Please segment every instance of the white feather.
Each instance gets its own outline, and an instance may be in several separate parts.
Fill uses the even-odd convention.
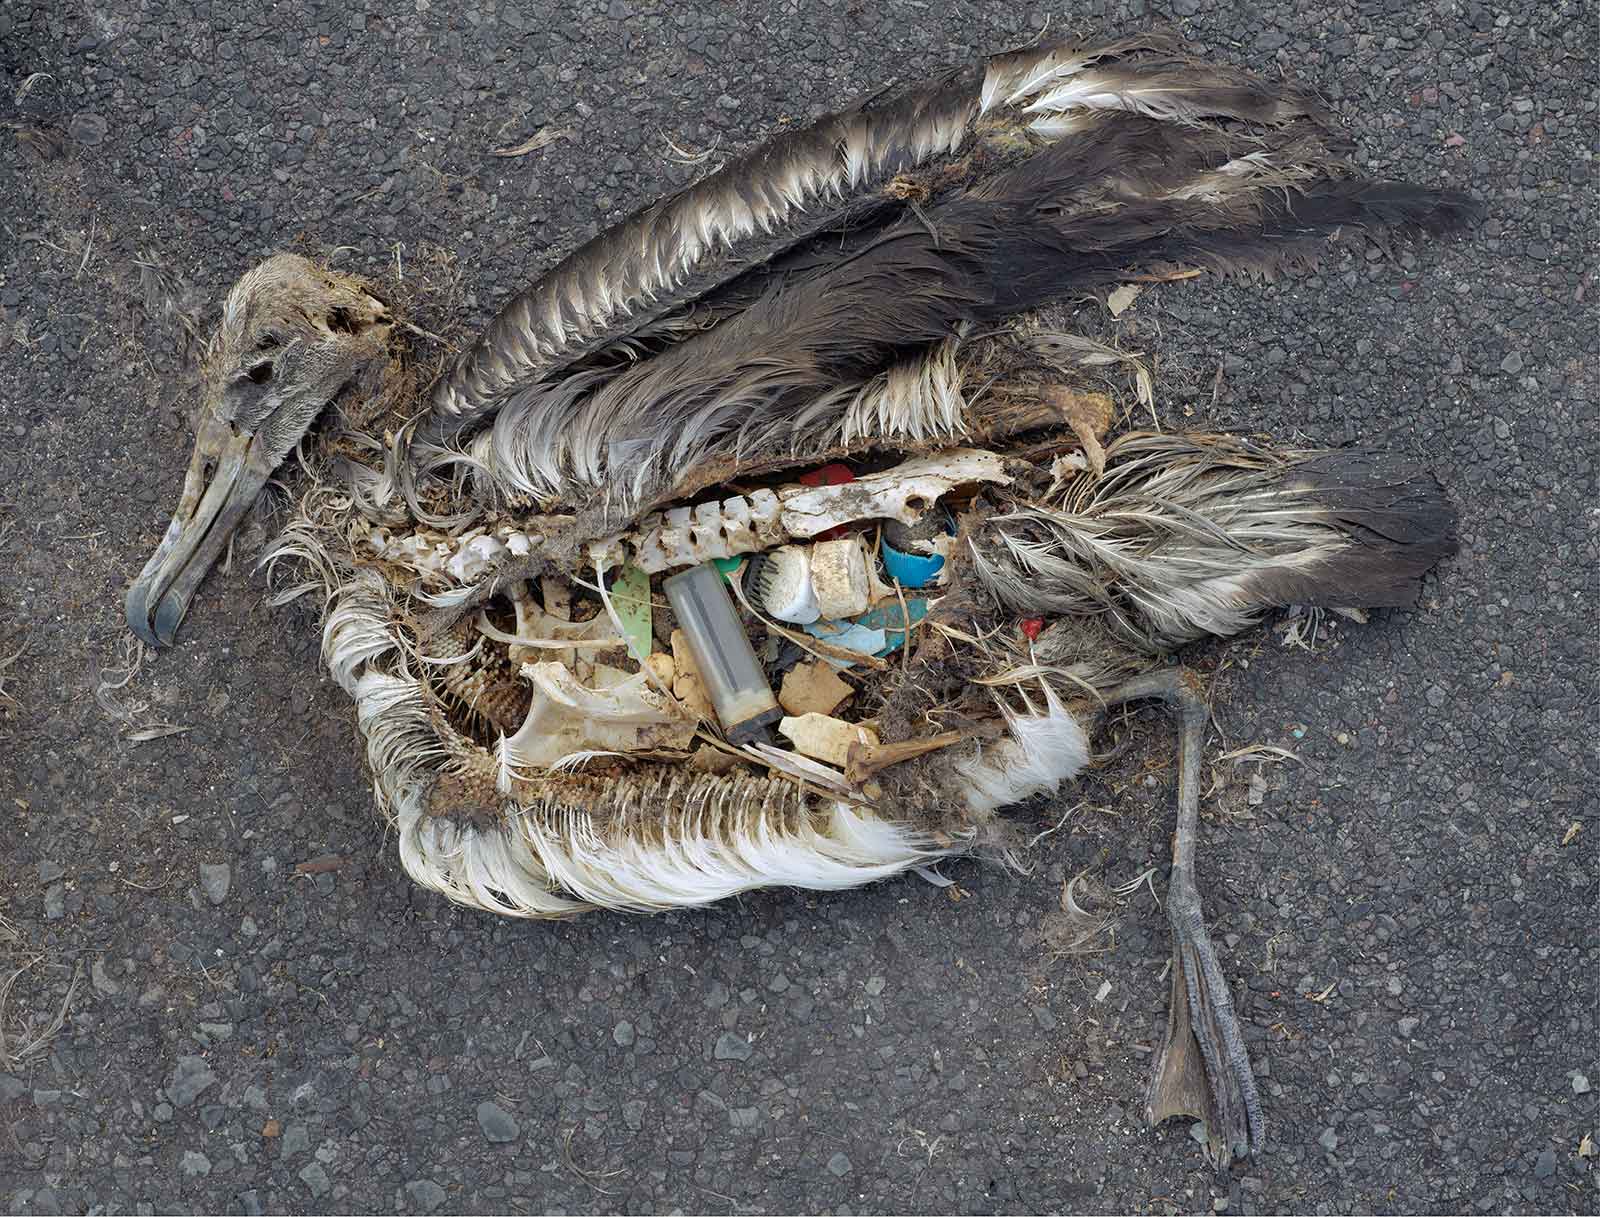
[[[1040,793],[1054,793],[1063,781],[1072,780],[1087,764],[1090,757],[1089,739],[1083,727],[1046,684],[1045,688],[1046,712],[1040,715],[1008,715],[1012,736],[957,764],[956,770],[967,783],[966,798],[971,810],[981,813],[991,812]]]

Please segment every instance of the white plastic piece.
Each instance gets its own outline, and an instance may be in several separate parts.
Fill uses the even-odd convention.
[[[865,611],[868,606],[871,590],[866,552],[859,535],[818,543],[811,548],[810,560],[811,580],[821,618],[836,620],[851,618]]]
[[[850,745],[857,743],[875,747],[880,741],[870,728],[814,712],[796,716],[784,716],[778,724],[779,732],[793,743],[796,750],[804,756],[830,764],[842,769],[848,765]]]
[[[771,616],[788,623],[804,625],[814,622],[823,615],[814,587],[811,555],[805,546],[786,545],[768,553],[760,574],[758,592],[763,607]]]

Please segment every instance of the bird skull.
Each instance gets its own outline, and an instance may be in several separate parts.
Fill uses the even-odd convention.
[[[243,276],[228,295],[220,326],[208,346],[194,450],[178,507],[158,548],[130,587],[125,601],[126,621],[135,634],[154,645],[170,645],[193,593],[276,468],[303,437],[324,407],[350,382],[385,366],[392,321],[389,310],[354,278],[326,271],[298,256],[283,254],[267,259]]]

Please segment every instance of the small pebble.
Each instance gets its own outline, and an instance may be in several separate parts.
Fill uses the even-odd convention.
[[[440,1185],[430,1179],[409,1181],[405,1186],[405,1190],[411,1202],[419,1212],[432,1213],[442,1205],[446,1198],[446,1192]]]
[[[716,1060],[745,1061],[753,1054],[753,1049],[749,1042],[732,1032],[725,1032],[716,1041],[713,1054]]]
[[[103,117],[94,113],[81,112],[72,116],[68,126],[68,132],[75,141],[86,146],[96,146],[104,142],[108,129],[108,121]]]
[[[313,1162],[298,1172],[298,1176],[311,1192],[313,1198],[319,1198],[325,1195],[331,1188],[331,1183],[323,1166],[317,1162]]]
[[[490,1143],[505,1143],[517,1139],[520,1130],[517,1123],[510,1115],[497,1105],[491,1102],[486,1101],[477,1105],[476,1114],[481,1131]]]
[[[212,905],[220,905],[227,897],[231,884],[231,869],[226,863],[214,864],[202,863],[199,868],[201,888]]]

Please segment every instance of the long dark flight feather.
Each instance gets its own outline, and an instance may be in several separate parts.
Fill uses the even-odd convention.
[[[1288,158],[1273,159],[1252,133],[1211,129],[1196,131],[1128,113],[1108,113],[1029,159],[956,197],[868,238],[832,261],[775,280],[755,302],[712,328],[576,394],[563,385],[533,386],[501,413],[479,458],[518,489],[557,498],[574,507],[610,506],[619,518],[671,489],[674,478],[700,461],[771,455],[776,446],[802,453],[829,440],[849,397],[839,389],[858,384],[903,354],[952,335],[964,323],[986,324],[1113,281],[1133,267],[1156,262],[1188,262],[1235,274],[1266,274],[1314,258],[1329,235],[1344,226],[1445,231],[1471,216],[1474,204],[1463,196],[1394,184],[1341,179],[1342,168],[1309,132],[1290,130]]]
[[[1107,109],[1150,113],[1182,126],[1217,118],[1277,126],[1301,119],[1335,132],[1319,102],[1302,90],[1185,59],[1165,36],[1146,34],[1098,46],[1064,45],[1010,53],[949,74],[910,93],[870,101],[772,140],[679,194],[644,210],[580,248],[509,303],[433,392],[429,417],[418,434],[422,449],[457,436],[500,408],[510,395],[662,321],[680,308],[821,232],[892,220],[907,208],[1011,162],[1073,129],[1080,116]]]

